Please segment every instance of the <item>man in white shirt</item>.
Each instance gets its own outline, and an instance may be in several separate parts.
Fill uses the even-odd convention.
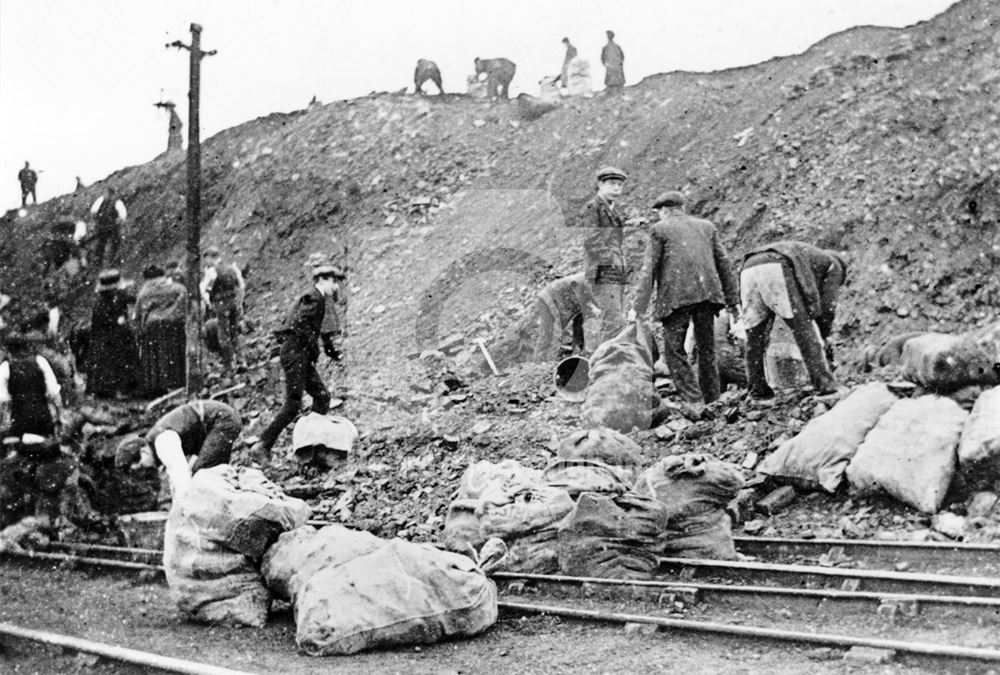
[[[43,357],[34,353],[28,339],[20,335],[12,335],[7,338],[8,358],[0,366],[0,417],[9,418],[6,435],[20,437],[27,433],[50,438],[55,434],[62,407],[60,386],[49,362]]]

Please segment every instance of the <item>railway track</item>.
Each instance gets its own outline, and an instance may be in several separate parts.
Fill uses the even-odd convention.
[[[649,624],[660,629],[817,644],[830,647],[869,646],[918,656],[1000,662],[1000,641],[989,641],[989,646],[941,644],[932,639],[934,621],[958,622],[972,626],[1000,626],[1000,577],[961,572],[995,568],[990,556],[1000,552],[995,545],[937,544],[748,538],[738,538],[740,551],[752,551],[757,560],[725,561],[667,558],[660,559],[661,578],[639,581],[553,575],[498,573],[493,575],[502,591],[501,608],[506,612],[545,614],[586,621]],[[162,572],[161,551],[86,544],[54,544],[49,551],[16,553],[21,558],[150,573]],[[850,619],[852,634],[795,631],[779,624],[791,621],[798,626],[826,626],[832,615],[840,620]],[[957,572],[946,574],[922,571],[898,571],[901,560],[918,569],[938,568]],[[871,637],[887,630],[900,636]],[[764,562],[792,559],[801,563]],[[529,595],[539,602],[522,602]],[[856,567],[865,562],[874,567]]]

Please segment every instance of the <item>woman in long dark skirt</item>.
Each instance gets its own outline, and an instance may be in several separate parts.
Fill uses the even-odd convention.
[[[186,288],[166,275],[165,270],[154,264],[143,270],[144,283],[139,292],[136,304],[136,319],[138,331],[139,357],[138,381],[141,395],[149,397],[154,397],[185,385],[186,344],[185,321],[187,298]]]
[[[135,301],[134,295],[120,286],[120,273],[116,270],[104,270],[99,276],[96,301],[92,310],[89,352],[87,362],[87,391],[95,396],[109,397],[121,394],[129,394],[135,389],[136,353],[134,337],[128,320],[130,307]]]

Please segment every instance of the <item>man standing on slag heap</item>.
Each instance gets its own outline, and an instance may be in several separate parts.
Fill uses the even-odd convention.
[[[627,282],[625,257],[623,241],[624,225],[622,218],[615,206],[615,199],[621,194],[627,175],[620,168],[606,167],[597,172],[597,195],[586,203],[576,225],[584,229],[583,237],[584,280],[589,288],[589,294],[593,302],[584,308],[585,343],[588,351],[593,351],[597,346],[618,333],[624,327],[624,293]]]
[[[331,264],[322,263],[313,267],[314,286],[299,297],[279,330],[275,333],[281,343],[280,362],[285,375],[285,401],[275,418],[267,427],[250,451],[251,458],[262,463],[269,457],[270,451],[283,429],[299,414],[303,392],[308,393],[312,399],[312,411],[323,414],[329,411],[330,395],[316,368],[316,364],[319,357],[319,342],[322,337],[324,351],[332,360],[338,356],[330,334],[322,332],[326,307],[326,299],[335,292],[340,271]]]
[[[37,205],[36,188],[38,178],[37,174],[30,166],[29,162],[26,161],[23,168],[18,173],[18,178],[21,190],[22,208],[26,207],[28,194],[31,195],[33,204]]]

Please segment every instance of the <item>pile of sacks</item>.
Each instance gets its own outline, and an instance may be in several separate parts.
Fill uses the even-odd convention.
[[[163,557],[166,577],[171,594],[182,614],[188,619],[205,622],[255,626],[265,626],[271,604],[271,596],[259,571],[260,559],[281,533],[305,525],[311,511],[305,502],[286,496],[257,469],[239,468],[224,464],[195,472],[187,488],[174,502],[166,523]]]
[[[367,649],[437,642],[447,637],[470,636],[483,632],[497,621],[497,589],[473,560],[466,556],[396,539],[387,542],[366,532],[353,531],[335,524],[317,530],[308,525],[282,535],[264,558],[262,572],[274,596],[293,603],[297,646],[307,654],[318,656],[355,653]]]
[[[640,473],[638,446],[626,436],[608,428],[577,431],[561,443],[555,459],[542,471],[526,468],[509,459],[497,464],[484,461],[471,465],[463,476],[456,500],[449,507],[443,535],[444,545],[455,551],[474,551],[490,538],[502,539],[509,550],[497,569],[525,573],[557,573],[614,578],[648,578],[654,574],[659,556],[735,558],[729,517],[725,509],[744,483],[737,467],[694,453],[666,459]]]
[[[861,494],[885,492],[925,513],[937,513],[955,481],[960,480],[964,488],[972,489],[990,486],[1000,478],[1000,386],[979,394],[970,414],[952,398],[926,394],[915,398],[898,398],[884,383],[876,382],[859,387],[830,410],[809,422],[798,435],[784,443],[760,464],[758,471],[803,487],[835,492],[845,479],[854,491]]]
[[[399,540],[388,541],[336,525],[317,530],[306,524],[311,511],[303,501],[285,496],[277,486],[267,480],[259,470],[222,465],[197,472],[170,512],[165,532],[164,563],[168,585],[181,613],[190,620],[262,627],[266,622],[273,598],[294,603],[297,645],[311,655],[347,654],[379,647],[436,642],[448,636],[475,635],[497,621],[496,588],[474,561],[465,556]]]

